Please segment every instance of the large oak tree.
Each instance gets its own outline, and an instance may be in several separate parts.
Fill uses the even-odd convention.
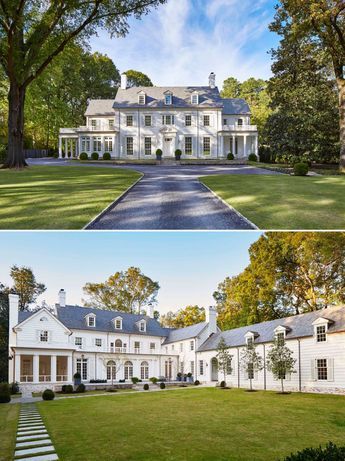
[[[79,36],[86,40],[101,28],[105,29],[113,36],[124,36],[129,30],[128,19],[132,16],[138,18],[149,12],[150,8],[163,4],[167,0],[48,0],[44,2],[37,0],[0,0],[0,64],[3,68],[8,78],[10,87],[8,97],[9,104],[8,125],[8,155],[4,167],[22,167],[26,165],[23,153],[24,107],[26,91],[31,82],[41,75],[54,58],[59,55],[72,40]]]

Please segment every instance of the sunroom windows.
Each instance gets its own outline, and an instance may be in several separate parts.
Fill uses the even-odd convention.
[[[132,137],[127,137],[126,140],[126,154],[129,155],[133,155],[134,153],[134,138]]]
[[[152,153],[152,138],[150,137],[145,137],[144,140],[144,145],[145,155],[151,155]]]
[[[81,140],[81,152],[90,152],[90,137],[82,137]]]
[[[185,154],[188,155],[192,155],[192,137],[185,137]]]
[[[111,137],[105,137],[104,140],[104,148],[105,152],[112,152],[113,150],[113,138]]]
[[[102,150],[102,138],[100,137],[93,137],[93,151],[96,152],[101,152]]]

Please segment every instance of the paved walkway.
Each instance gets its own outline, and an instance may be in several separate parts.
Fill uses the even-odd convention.
[[[202,165],[180,166],[132,165],[104,165],[96,165],[105,168],[123,168],[132,169],[144,173],[144,178],[119,201],[87,229],[122,230],[149,230],[158,229],[170,230],[183,229],[187,230],[196,229],[204,230],[253,229],[252,225],[234,210],[230,208],[216,197],[199,182],[199,176],[226,174],[244,174],[248,175],[277,174],[276,172],[261,169],[245,165]],[[67,160],[37,159],[29,161],[32,164],[67,166],[76,164]],[[84,167],[95,166],[91,164],[83,164]]]
[[[21,407],[17,431],[14,460],[33,461],[55,461],[59,459],[56,453],[47,431],[35,404],[24,404]]]

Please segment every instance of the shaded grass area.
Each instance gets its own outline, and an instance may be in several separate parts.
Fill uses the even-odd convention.
[[[101,456],[102,461],[147,461],[155,459],[162,461],[275,461],[297,450],[326,443],[331,440],[340,445],[344,445],[345,408],[343,396],[300,394],[281,395],[262,391],[251,393],[236,389],[226,390],[211,388],[153,392],[82,399],[70,399],[39,403],[39,407],[60,459],[64,461],[93,461]]]
[[[0,229],[80,229],[104,209],[142,175],[132,170],[85,167],[74,167],[32,166],[23,170],[0,170]]]
[[[20,405],[5,404],[1,404],[0,407],[0,461],[9,461],[13,459],[17,423]]]
[[[254,223],[261,229],[285,229],[289,230],[306,229],[345,229],[345,203],[343,199],[345,190],[345,176],[311,177],[297,177],[282,175],[218,175],[199,178],[202,182]]]

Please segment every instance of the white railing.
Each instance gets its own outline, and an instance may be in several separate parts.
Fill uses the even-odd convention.
[[[39,382],[51,382],[51,375],[39,375]]]
[[[33,382],[33,375],[21,375],[20,378],[20,382]]]
[[[134,353],[139,354],[140,354],[140,348],[134,348]]]
[[[247,131],[256,132],[257,130],[257,126],[255,125],[223,125],[223,131]]]
[[[60,134],[73,134],[73,133],[75,134],[78,129],[79,128],[60,128]]]
[[[66,375],[57,375],[56,378],[57,381],[68,381],[68,376]]]
[[[99,125],[95,126],[79,126],[77,129],[77,131],[114,131],[116,130],[115,126],[103,125]]]
[[[121,347],[115,347],[115,353],[127,353],[127,348]],[[114,352],[114,350],[111,350],[111,352]]]

